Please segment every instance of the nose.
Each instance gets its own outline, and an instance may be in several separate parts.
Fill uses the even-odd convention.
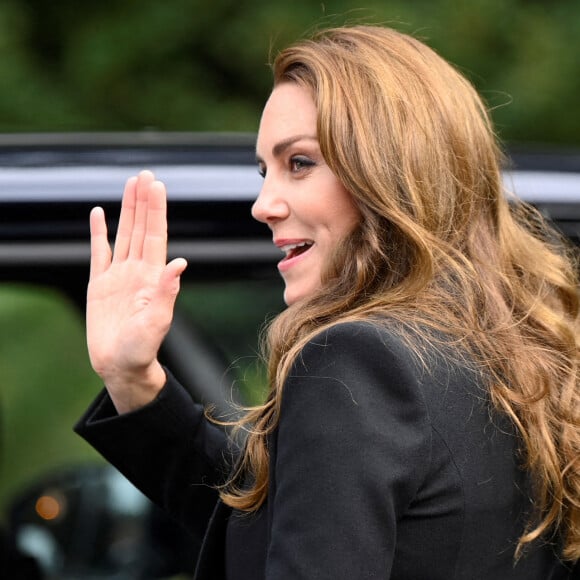
[[[279,188],[276,188],[271,180],[265,178],[263,185],[259,194],[251,209],[252,216],[258,221],[270,225],[289,216],[290,210],[289,206],[283,194],[279,193]]]

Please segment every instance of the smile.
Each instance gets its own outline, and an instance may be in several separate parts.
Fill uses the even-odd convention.
[[[279,247],[286,255],[284,259],[287,260],[294,258],[306,252],[313,246],[313,242],[309,241],[302,241],[302,242],[283,245]]]

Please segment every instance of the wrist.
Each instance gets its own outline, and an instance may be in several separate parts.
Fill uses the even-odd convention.
[[[116,374],[109,379],[105,380],[105,385],[113,403],[118,413],[121,414],[136,410],[152,402],[163,388],[166,382],[166,374],[163,368],[156,359],[152,364],[145,368],[138,371],[131,372],[127,372]]]

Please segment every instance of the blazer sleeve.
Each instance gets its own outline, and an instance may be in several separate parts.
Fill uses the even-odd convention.
[[[153,402],[133,412],[118,415],[106,391],[101,393],[74,427],[75,431],[86,440],[150,499],[179,521],[199,540],[203,537],[207,524],[219,496],[214,486],[223,482],[228,472],[230,450],[225,432],[205,418],[203,407],[195,403],[181,385],[168,373],[167,384]]]
[[[277,441],[273,450],[271,513],[271,534],[267,558],[267,580],[312,579],[389,578],[397,540],[397,521],[414,496],[428,469],[430,454],[430,433],[429,420],[411,358],[401,341],[368,323],[344,323],[335,326],[306,345],[288,377],[283,390]]]

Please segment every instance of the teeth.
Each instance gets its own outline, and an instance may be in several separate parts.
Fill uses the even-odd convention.
[[[281,251],[285,253],[287,255],[293,250],[300,247],[303,247],[312,245],[312,243],[310,242],[299,242],[301,243],[291,244],[285,245],[280,247]]]

